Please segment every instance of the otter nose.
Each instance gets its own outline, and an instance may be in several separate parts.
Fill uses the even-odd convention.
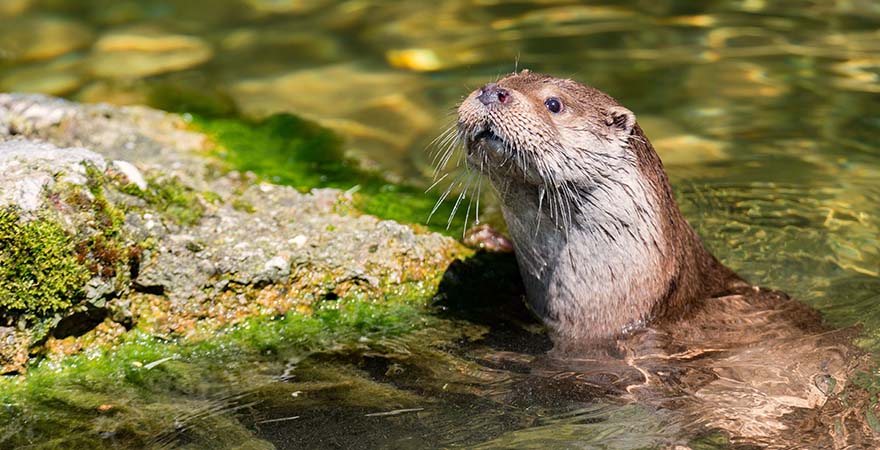
[[[498,87],[496,83],[487,83],[481,90],[477,97],[483,105],[488,105],[496,103],[500,103],[503,104],[507,102],[509,98],[509,92],[502,88]]]

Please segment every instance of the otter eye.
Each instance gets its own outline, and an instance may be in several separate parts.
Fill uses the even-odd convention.
[[[551,98],[546,99],[544,103],[550,112],[555,113],[559,113],[562,109],[562,103],[558,98],[554,97],[549,97]]]

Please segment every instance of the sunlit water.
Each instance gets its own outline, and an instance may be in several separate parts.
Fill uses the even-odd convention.
[[[870,1],[812,1],[620,2],[584,5],[565,1],[460,1],[436,2],[226,0],[196,1],[3,0],[0,11],[0,90],[46,92],[88,102],[156,103],[156,91],[172,86],[207,92],[249,117],[288,111],[314,119],[346,136],[350,153],[397,178],[427,186],[430,166],[425,146],[453,122],[450,112],[465,93],[518,67],[576,79],[607,91],[633,111],[665,162],[686,216],[721,259],[754,283],[782,289],[815,308],[835,327],[863,324],[862,346],[880,351],[880,98],[880,5]],[[699,437],[661,409],[590,395],[565,395],[546,386],[513,390],[529,370],[491,361],[504,346],[478,339],[460,340],[448,330],[428,330],[422,335],[342,349],[291,362],[281,356],[260,373],[281,379],[215,409],[234,416],[257,436],[281,448],[409,448],[475,446],[493,448],[649,448],[677,441],[716,445],[711,430]],[[505,357],[526,359],[547,349],[539,334]],[[173,446],[188,444],[184,433],[157,437],[153,444]],[[488,198],[484,220],[497,220]],[[222,433],[210,439],[192,441],[223,443]]]

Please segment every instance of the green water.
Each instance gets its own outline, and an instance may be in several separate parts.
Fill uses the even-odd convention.
[[[635,1],[581,4],[567,1],[460,1],[436,2],[228,0],[196,1],[4,0],[0,6],[0,90],[45,92],[87,102],[138,103],[258,118],[279,112],[294,112],[337,131],[348,155],[396,180],[428,186],[431,162],[424,148],[451,123],[454,104],[471,90],[519,67],[573,78],[609,92],[633,111],[662,156],[686,216],[721,259],[754,283],[783,289],[819,310],[835,326],[864,325],[863,347],[880,351],[880,111],[880,4],[870,1]],[[99,442],[106,446],[223,447],[273,445],[279,448],[440,447],[484,445],[488,448],[650,448],[671,439],[712,447],[715,437],[682,435],[675,422],[649,409],[519,393],[512,399],[498,400],[517,372],[488,365],[459,347],[455,330],[478,328],[472,320],[436,318],[433,341],[418,333],[307,354],[280,352],[258,358],[256,373],[240,367],[200,388],[196,381],[158,381],[187,387],[148,390],[135,405],[172,404],[190,396],[210,404],[186,404],[204,413],[176,428],[173,413],[153,428],[132,426],[125,438],[101,432],[101,416],[66,416],[64,427],[81,431],[77,443]],[[64,441],[45,441],[45,429],[36,426],[31,445],[64,448]],[[498,220],[490,198],[485,199],[484,221]]]

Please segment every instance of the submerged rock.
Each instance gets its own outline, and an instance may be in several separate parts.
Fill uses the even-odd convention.
[[[31,16],[19,17],[14,20],[5,22],[0,29],[0,56],[5,56],[13,61],[33,61],[50,59],[88,46],[93,40],[93,32],[87,26],[72,20],[47,15],[45,16]]]
[[[253,175],[225,171],[221,162],[206,156],[215,145],[208,136],[188,129],[182,117],[141,107],[117,108],[104,105],[81,105],[41,95],[0,95],[0,208],[18,215],[21,223],[37,220],[58,224],[65,232],[74,256],[88,274],[66,303],[43,310],[31,306],[4,310],[0,319],[16,329],[3,333],[11,353],[0,354],[3,373],[24,371],[26,359],[20,357],[21,349],[46,339],[44,347],[59,352],[82,350],[81,337],[102,328],[120,329],[120,325],[161,336],[206,336],[221,326],[237,322],[249,316],[283,314],[292,309],[308,311],[319,302],[354,297],[382,300],[390,292],[430,292],[450,262],[463,251],[452,239],[360,213],[351,203],[351,193],[326,188],[302,193],[290,187],[258,182]],[[59,321],[78,332],[56,332]],[[112,342],[119,333],[100,333]],[[47,329],[37,334],[37,324]]]
[[[0,91],[39,93],[54,95],[64,95],[74,92],[82,86],[85,77],[80,73],[81,55],[72,54],[49,61],[42,61],[17,67],[6,72],[0,79]]]
[[[94,45],[90,63],[91,72],[96,76],[111,78],[138,78],[187,69],[201,64],[211,59],[213,52],[209,44],[194,36],[171,34],[167,34],[157,30],[150,29],[132,28],[112,32],[101,37]]]

